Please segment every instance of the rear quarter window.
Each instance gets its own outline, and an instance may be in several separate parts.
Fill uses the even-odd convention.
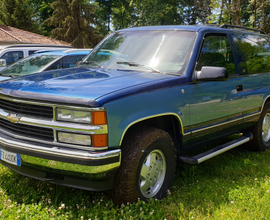
[[[270,38],[267,36],[259,34],[249,33],[234,33],[237,38],[240,44],[242,52],[244,55],[246,61],[248,73],[250,74],[259,73],[270,72]]]

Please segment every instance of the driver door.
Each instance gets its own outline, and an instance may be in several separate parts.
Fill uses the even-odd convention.
[[[194,83],[191,87],[190,92],[190,131],[192,135],[190,146],[199,144],[203,144],[209,140],[221,137],[221,136],[226,135],[236,130],[242,121],[242,113],[243,109],[242,105],[243,91],[242,82],[237,72],[234,58],[228,37],[224,34],[218,34],[212,35],[206,35],[201,50],[196,67],[196,71],[200,71],[203,66],[225,67],[229,77],[227,81],[203,81]]]

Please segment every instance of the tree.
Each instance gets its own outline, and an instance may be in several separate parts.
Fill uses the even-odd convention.
[[[61,40],[65,41],[69,43],[78,48],[88,47],[92,47],[97,44],[100,39],[100,35],[98,35],[95,26],[94,26],[96,22],[95,7],[94,5],[85,0],[57,0],[50,5],[54,10],[52,16],[44,22],[45,25],[52,26],[52,25],[56,27],[52,32],[52,37]]]
[[[53,10],[51,6],[49,5],[55,0],[41,0],[43,1],[37,0],[29,0],[29,1],[33,7],[35,15],[35,17],[39,26],[39,32],[44,35],[46,36],[50,36],[51,35],[51,31],[56,27],[52,26],[48,27],[48,26],[44,24],[44,21],[48,19],[51,15],[52,17]]]
[[[36,21],[34,17],[34,11],[32,6],[29,0],[4,0],[0,1],[0,19],[2,24],[25,30],[27,31],[36,32],[38,31],[38,26]]]
[[[97,20],[98,24],[97,28],[99,29],[100,33],[104,35],[105,37],[111,30],[112,10],[113,4],[113,0],[96,0],[97,9],[96,10],[96,14],[98,15],[98,19]]]
[[[120,29],[134,26],[133,23],[134,23],[134,19],[136,19],[136,16],[134,12],[136,6],[132,1],[128,0],[120,0],[116,1],[113,1],[112,16],[112,23],[115,29]]]

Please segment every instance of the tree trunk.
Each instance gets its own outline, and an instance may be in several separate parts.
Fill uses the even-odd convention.
[[[224,0],[220,1],[222,2],[221,7],[221,9],[218,22],[219,26],[221,23],[221,21],[224,8]]]
[[[241,0],[238,0],[237,4],[238,3],[236,6],[236,10],[235,8],[236,12],[236,21],[238,26],[241,26],[240,12],[241,8]]]
[[[256,0],[254,2],[254,19],[253,26],[255,29],[256,25],[256,18],[257,20],[256,16],[257,12],[257,8],[255,7],[257,7],[256,2],[257,4]]]

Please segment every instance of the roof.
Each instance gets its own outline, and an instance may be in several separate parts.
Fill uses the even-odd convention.
[[[176,30],[193,31],[198,31],[201,27],[202,26],[194,25],[195,26],[187,25],[165,25],[161,26],[149,26],[135,27],[123,29],[121,29],[115,32],[128,31],[136,31],[153,30]]]
[[[184,31],[190,31],[197,32],[203,30],[218,30],[222,32],[236,31],[240,32],[253,32],[259,34],[263,34],[263,32],[261,30],[243,27],[242,26],[226,25],[220,25],[222,26],[214,25],[165,25],[161,26],[149,26],[135,27],[123,29],[117,31],[115,32],[128,31],[141,31],[150,30],[154,31],[158,30],[165,31],[179,30]]]
[[[22,43],[33,43],[40,44],[59,45],[71,45],[63,41],[57,40],[44,36],[26,31],[22,30],[12,27],[8,26],[0,25],[0,42],[7,44]]]

